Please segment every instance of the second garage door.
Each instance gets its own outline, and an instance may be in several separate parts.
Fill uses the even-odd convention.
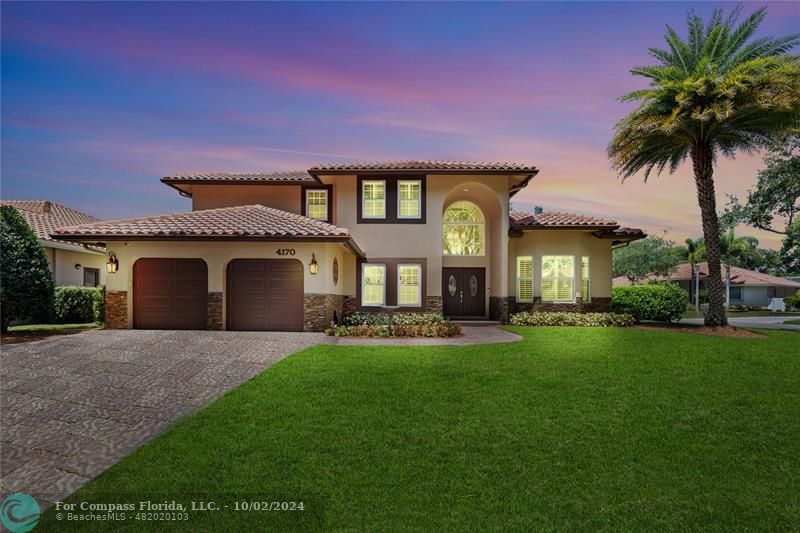
[[[229,262],[227,273],[227,326],[229,330],[254,331],[303,331],[303,264],[296,260],[279,260],[239,259]]]
[[[207,329],[207,315],[208,275],[205,261],[198,259],[147,258],[136,261],[133,270],[133,313],[134,329]]]

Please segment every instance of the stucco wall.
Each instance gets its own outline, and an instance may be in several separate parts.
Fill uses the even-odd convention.
[[[508,219],[508,178],[504,176],[469,176],[429,175],[426,181],[426,224],[357,224],[358,202],[357,179],[353,176],[322,177],[325,183],[335,183],[335,224],[348,228],[356,241],[368,257],[427,258],[427,296],[441,296],[441,270],[443,266],[481,266],[487,269],[487,290],[491,296],[505,296],[507,288],[507,274],[506,270]],[[482,209],[487,220],[486,233],[486,255],[482,257],[442,257],[442,217],[444,209],[453,202],[461,199],[473,201]]]
[[[550,230],[548,231],[525,231],[522,238],[509,238],[508,284],[508,295],[516,296],[516,256],[533,256],[534,276],[534,297],[541,297],[541,263],[543,255],[569,255],[576,256],[576,291],[580,287],[579,282],[581,271],[581,256],[590,256],[590,285],[592,298],[611,298],[611,241],[597,238],[588,232],[561,230]]]
[[[72,285],[83,286],[83,267],[96,268],[99,270],[100,278],[100,285],[104,285],[106,280],[106,256],[103,254],[98,254],[53,248],[51,247],[45,247],[45,251],[50,269],[54,276],[55,284],[60,286],[65,285]],[[81,264],[80,268],[76,269],[75,264]]]
[[[295,259],[303,263],[304,277],[304,293],[312,294],[354,295],[354,260],[348,270],[348,259],[353,257],[340,243],[246,242],[224,242],[212,241],[190,242],[141,241],[137,242],[108,242],[108,251],[115,252],[119,261],[118,273],[108,275],[106,286],[108,291],[127,291],[128,305],[128,324],[132,324],[133,294],[133,266],[139,258],[203,258],[207,265],[209,278],[207,291],[225,293],[227,264],[232,260],[242,258],[275,259]],[[318,275],[310,275],[308,268],[313,253],[320,266]],[[334,285],[332,273],[334,256],[339,260],[339,282]],[[275,252],[280,249],[295,249],[295,255],[279,255]],[[223,297],[223,324],[226,320],[226,303]]]
[[[192,189],[192,210],[198,210],[256,204],[260,204],[290,212],[301,213],[301,187],[292,185],[194,185]]]

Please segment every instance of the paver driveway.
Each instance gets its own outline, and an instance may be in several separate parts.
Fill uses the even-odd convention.
[[[202,407],[291,353],[322,341],[325,336],[317,333],[292,333],[104,330],[3,347],[0,356],[0,488],[3,496],[10,492],[22,491],[34,495],[43,503],[61,500],[185,415]]]

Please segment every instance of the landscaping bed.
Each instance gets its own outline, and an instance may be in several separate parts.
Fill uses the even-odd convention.
[[[456,337],[462,334],[461,327],[450,322],[441,315],[434,313],[354,313],[344,317],[342,323],[325,330],[326,335],[340,337]]]

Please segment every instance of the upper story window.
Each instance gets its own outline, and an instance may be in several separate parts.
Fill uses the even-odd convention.
[[[574,302],[574,282],[575,284],[574,256],[543,256],[542,261],[541,284],[542,282],[541,299],[545,302]]]
[[[306,215],[307,217],[319,220],[328,220],[328,190],[306,190]]]
[[[371,180],[362,182],[362,212],[364,218],[383,219],[386,217],[386,181]]]
[[[398,218],[409,219],[419,219],[421,216],[421,209],[422,187],[420,180],[400,180],[397,182],[398,194]]]
[[[357,220],[359,224],[424,224],[426,220],[426,176],[390,176],[375,177],[369,176],[358,176],[358,207]]]
[[[321,185],[303,188],[303,193],[302,214],[307,217],[314,219],[332,223],[331,201],[332,185]]]
[[[443,254],[461,256],[483,256],[485,252],[485,218],[480,208],[474,203],[467,201],[457,201],[450,205],[445,211],[443,219]]]

